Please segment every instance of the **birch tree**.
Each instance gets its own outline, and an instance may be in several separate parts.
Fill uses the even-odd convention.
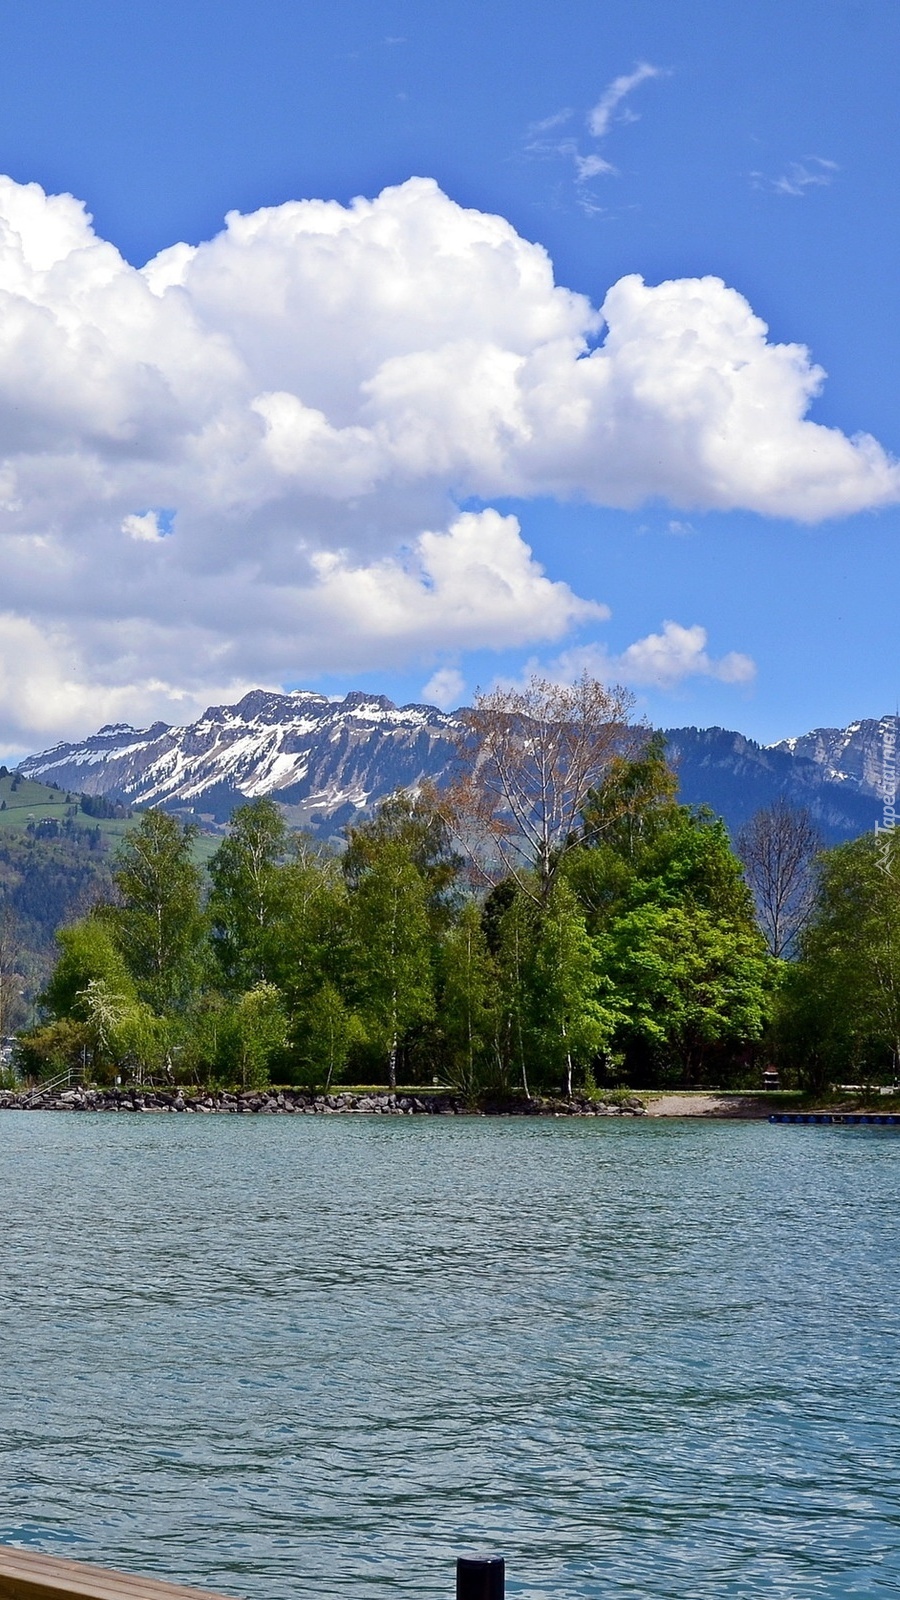
[[[525,894],[545,903],[558,871],[561,856],[579,837],[583,807],[616,758],[630,742],[628,720],[634,700],[623,688],[609,688],[586,674],[571,685],[559,685],[536,676],[522,689],[499,688],[476,697],[475,706],[462,712],[458,740],[459,776],[447,795],[445,813],[478,872],[489,882],[510,874]]]
[[[753,894],[760,924],[772,956],[780,959],[790,954],[811,913],[815,891],[813,863],[823,844],[807,808],[792,806],[782,795],[771,806],[757,811],[738,836],[738,853],[742,859],[748,884]]]
[[[389,1087],[395,1089],[398,1052],[403,1036],[413,1025],[433,1015],[433,993],[426,886],[401,844],[388,840],[375,854],[360,875],[351,901],[362,1015],[369,1035],[387,1055]]]

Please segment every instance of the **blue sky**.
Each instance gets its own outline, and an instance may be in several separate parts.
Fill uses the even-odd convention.
[[[17,244],[0,292],[29,299],[27,326],[9,299],[0,449],[11,483],[0,518],[4,623],[0,630],[5,749],[30,749],[109,720],[180,719],[255,682],[377,688],[407,700],[435,683],[446,699],[535,666],[554,675],[585,665],[631,680],[641,709],[658,724],[725,724],[766,740],[893,709],[898,698],[898,476],[887,463],[846,459],[814,494],[819,444],[799,431],[776,483],[763,485],[790,382],[768,362],[769,346],[802,345],[827,375],[805,417],[900,456],[896,82],[900,13],[889,0],[723,6],[703,0],[464,4],[161,0],[140,8],[108,0],[0,5],[0,170],[14,180],[3,213],[41,285],[23,284]],[[460,391],[502,381],[474,347],[520,351],[517,306],[478,272],[485,245],[472,233],[464,283],[448,260],[414,347],[403,330],[419,317],[420,238],[462,238],[471,212],[506,219],[528,277],[530,242],[547,251],[556,283],[599,308],[612,286],[636,273],[649,285],[718,277],[769,327],[746,359],[759,364],[754,403],[773,419],[729,445],[728,465],[714,464],[716,390],[746,358],[715,333],[685,407],[702,416],[707,466],[682,474],[675,456],[702,448],[670,405],[656,445],[659,405],[679,380],[656,370],[646,399],[647,339],[696,336],[689,294],[620,310],[626,357],[607,411],[563,472],[535,445],[499,466],[478,456],[479,416],[439,461],[442,430],[462,429]],[[240,246],[165,267],[166,320],[150,330],[129,278],[98,245],[89,256],[73,216],[22,201],[23,184],[84,202],[97,238],[137,269],[179,241],[198,246],[220,234],[228,211],[250,215],[297,200],[369,201],[415,177],[433,179],[453,209],[440,211],[430,191],[381,206],[386,225],[401,228],[410,273],[368,303],[380,212],[339,268],[360,311],[326,322],[331,267],[315,280],[310,323],[294,365],[279,356],[278,297],[284,290],[284,349],[292,348],[312,267],[295,268],[277,218]],[[430,457],[413,472],[409,366],[420,347],[429,351]],[[232,402],[213,417],[215,385],[245,396],[280,489],[264,482]],[[519,584],[515,603],[483,601],[474,551],[491,546],[493,582]],[[376,368],[355,366],[368,317],[385,321]],[[605,448],[629,457],[625,489],[593,464]],[[573,398],[573,367],[560,380],[549,435]],[[713,296],[701,307],[705,328],[739,305]],[[225,495],[222,478],[238,458],[250,464]],[[392,427],[390,468],[370,457]],[[289,452],[307,451],[302,495]],[[520,318],[550,316],[547,290]],[[451,343],[472,357],[435,365]],[[396,382],[409,400],[400,440]],[[457,321],[442,312],[461,284]],[[40,252],[50,231],[55,278]],[[359,412],[349,403],[352,384],[368,397]],[[187,434],[204,445],[174,458]]]

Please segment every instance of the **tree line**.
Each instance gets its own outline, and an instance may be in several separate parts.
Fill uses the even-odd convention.
[[[77,1064],[102,1081],[119,1074],[227,1085],[448,1082],[468,1096],[590,1092],[599,1086],[750,1085],[774,1055],[786,1079],[820,1089],[853,1070],[865,1078],[892,1073],[900,1057],[900,872],[893,838],[879,854],[866,838],[822,854],[808,817],[783,805],[758,816],[734,849],[723,823],[709,812],[682,806],[661,739],[630,727],[628,696],[585,678],[571,689],[543,683],[481,697],[461,725],[458,779],[446,792],[399,793],[348,832],[343,853],[328,853],[288,829],[276,804],[264,798],[240,806],[204,877],[191,858],[194,830],[163,810],[147,811],[119,848],[113,897],[59,932],[60,958],[42,996],[44,1019],[20,1039],[20,1061],[34,1075]]]

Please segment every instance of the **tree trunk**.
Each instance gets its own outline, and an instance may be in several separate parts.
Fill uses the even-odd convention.
[[[571,1101],[573,1092],[573,1067],[571,1053],[566,1042],[566,1088],[567,1098]],[[567,1034],[564,1022],[561,1027],[563,1041],[567,1041]]]
[[[389,1088],[393,1092],[396,1088],[397,1036],[395,1032],[392,1037],[389,1055]]]

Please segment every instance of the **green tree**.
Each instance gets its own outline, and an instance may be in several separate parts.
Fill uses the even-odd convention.
[[[183,1009],[197,990],[201,976],[204,952],[205,924],[200,905],[201,876],[190,855],[196,829],[157,809],[144,812],[139,827],[126,836],[120,848],[115,879],[123,904],[113,913],[118,940],[141,996],[159,1013]]]
[[[538,910],[534,898],[520,892],[515,880],[508,879],[489,894],[485,907],[484,920],[487,940],[496,965],[500,998],[497,1023],[497,1052],[503,1079],[519,1078],[526,1098],[531,1099],[529,1072],[530,1026],[530,971],[538,921]]]
[[[208,908],[214,949],[228,988],[238,993],[257,983],[272,981],[278,973],[284,933],[286,876],[283,865],[288,843],[287,831],[279,808],[270,800],[262,797],[236,809],[232,815],[228,835],[211,860],[209,870],[212,887]]]
[[[132,1071],[140,1083],[146,1070],[158,1069],[166,1059],[169,1041],[166,1021],[155,1015],[147,1005],[136,997],[130,982],[119,991],[106,978],[92,978],[78,997],[86,1021],[90,1043],[92,1067],[95,1074],[124,1069]]]
[[[825,853],[819,860],[818,886],[812,916],[799,941],[799,961],[786,972],[779,1010],[779,1035],[782,1051],[794,1062],[803,1081],[818,1089],[849,1070],[868,1079],[900,1073],[900,832],[877,839],[870,834]]]
[[[92,983],[102,982],[109,992],[120,994],[131,1000],[136,998],[133,981],[117,939],[115,923],[102,916],[94,915],[60,930],[57,935],[60,956],[40,1000],[42,1007],[54,1018],[73,1018],[82,1022],[88,1020],[84,997]]]
[[[721,1063],[723,1053],[733,1055],[762,1036],[772,1010],[773,971],[761,936],[755,928],[717,918],[697,905],[647,902],[617,919],[607,936],[605,966],[625,1015],[619,1033],[625,1046],[664,1070],[673,1066],[689,1083],[698,1081],[710,1056]]]
[[[345,879],[352,891],[357,886],[368,869],[376,864],[384,845],[393,844],[403,850],[425,884],[428,913],[433,929],[438,932],[449,925],[459,907],[458,881],[464,860],[453,847],[448,827],[436,791],[425,785],[416,795],[400,790],[380,805],[374,817],[347,829],[347,849],[342,862]]]
[[[539,919],[530,968],[531,1009],[532,1023],[541,1059],[557,1079],[564,1075],[567,1095],[572,1097],[575,1066],[586,1068],[599,1052],[610,1046],[620,1014],[610,990],[611,986],[600,970],[597,950],[586,929],[585,921],[574,892],[561,877],[553,885]]]
[[[306,1070],[311,1084],[323,1084],[326,1091],[343,1075],[352,1047],[364,1039],[364,1029],[359,1017],[347,1005],[336,987],[326,981],[310,998],[295,1026],[294,1040],[296,1053]]]
[[[433,993],[427,887],[401,841],[389,840],[382,844],[359,876],[351,901],[361,1012],[368,1035],[387,1057],[389,1086],[395,1089],[398,1048],[407,1031],[433,1015]]]
[[[665,737],[658,732],[651,736],[637,756],[617,755],[612,758],[600,784],[589,792],[582,809],[582,842],[593,845],[604,844],[628,862],[639,859],[664,830],[671,827],[680,809],[676,802],[678,779],[665,760]]]
[[[225,1050],[236,1079],[244,1089],[262,1088],[268,1083],[271,1063],[274,1056],[284,1048],[287,1026],[280,994],[273,984],[261,983],[238,997],[230,1011],[226,1027]]]
[[[448,1053],[450,1079],[467,1095],[473,1095],[487,1083],[496,1064],[496,1049],[499,1000],[497,973],[486,939],[479,907],[470,899],[443,940],[440,959],[441,989],[440,1016]]]
[[[354,962],[349,896],[341,864],[336,858],[323,855],[301,837],[295,842],[290,862],[282,871],[282,921],[279,928],[278,949],[273,964],[275,980],[284,995],[291,1018],[299,1018],[325,983],[330,983],[345,997],[351,981]]]
[[[40,1024],[19,1035],[14,1049],[14,1063],[17,1070],[28,1080],[54,1077],[66,1070],[80,1070],[85,1066],[92,1043],[88,1024],[70,1017],[63,1017]]]

